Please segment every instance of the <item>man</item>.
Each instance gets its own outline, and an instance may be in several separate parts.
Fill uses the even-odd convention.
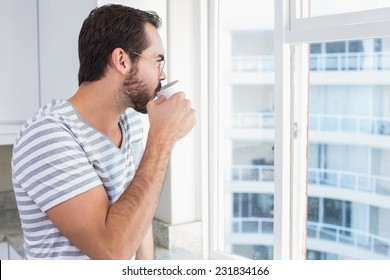
[[[195,112],[181,91],[168,99],[164,97],[155,98],[166,76],[164,72],[164,50],[158,30],[161,20],[156,14],[118,5],[108,5],[93,10],[84,22],[79,35],[79,90],[68,100],[56,100],[41,109],[25,123],[15,144],[12,162],[13,168],[13,182],[24,235],[24,245],[27,259],[132,259],[153,259],[154,253],[151,222],[156,209],[171,152],[176,142],[190,132],[195,124]],[[150,127],[144,152],[142,141],[142,127],[138,112],[148,113]]]

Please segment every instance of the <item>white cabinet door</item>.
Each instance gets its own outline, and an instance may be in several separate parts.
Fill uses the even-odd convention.
[[[0,0],[0,145],[13,144],[23,122],[36,112],[38,108],[56,98],[67,99],[73,95],[78,87],[78,35],[83,22],[93,8],[97,7],[97,0],[69,0],[65,1],[51,0]]]
[[[7,260],[9,259],[9,255],[8,242],[2,241],[0,243],[0,260]]]
[[[40,59],[40,67],[41,105],[44,105],[57,98],[66,99],[70,98],[78,88],[78,70],[79,66],[78,53],[78,36],[83,22],[93,8],[97,7],[97,0],[69,0],[65,1],[51,0],[39,0],[39,37]]]
[[[0,104],[0,126],[17,124],[26,119],[37,110],[39,103],[38,54],[37,13],[37,5],[36,1],[26,0],[0,0]]]

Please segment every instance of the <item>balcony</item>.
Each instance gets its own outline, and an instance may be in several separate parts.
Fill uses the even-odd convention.
[[[390,53],[386,52],[358,52],[354,53],[333,53],[311,54],[310,57],[310,70],[313,71],[373,71],[390,70]]]
[[[386,258],[390,258],[390,239],[381,237],[370,233],[369,232],[361,231],[346,227],[329,224],[314,222],[308,222],[307,233],[308,239],[323,240],[333,242],[342,245],[351,246],[374,254]],[[364,259],[366,256],[356,256],[356,257]]]
[[[232,232],[235,233],[246,233],[267,234],[273,234],[273,218],[255,217],[234,217],[232,220]]]
[[[373,135],[386,136],[390,135],[390,118],[370,116],[351,115],[333,114],[312,114],[310,116],[310,131],[317,131],[339,132],[354,133],[360,133]],[[237,129],[274,129],[274,112],[243,112],[241,113],[232,113],[232,128]]]
[[[365,174],[359,173],[340,170],[336,170],[316,168],[308,168],[308,180],[310,184],[340,188],[341,189],[347,189],[351,190],[371,193],[379,195],[383,195],[390,196],[390,178],[388,177],[372,175],[373,174]]]
[[[243,182],[246,181],[269,182],[273,182],[274,180],[274,166],[272,165],[233,165],[232,168],[232,181],[239,181]]]
[[[377,135],[390,135],[390,118],[353,115],[329,114],[310,114],[310,130],[317,131],[347,132],[350,133],[361,133]]]
[[[307,233],[308,240],[312,240],[332,242],[335,246],[332,247],[337,249],[337,245],[351,247],[360,251],[360,255],[353,256],[362,259],[367,259],[369,254],[373,258],[390,258],[390,239],[366,232],[346,227],[318,222],[308,222]],[[232,230],[232,234],[258,234],[273,235],[273,218],[257,217],[235,217],[231,220]],[[332,253],[342,254],[346,252],[333,252]],[[258,242],[257,239],[252,242]],[[234,243],[234,238],[231,239]],[[307,248],[310,249],[317,249],[315,248]]]
[[[386,207],[388,199],[390,195],[390,177],[359,173],[343,170],[335,170],[320,168],[308,168],[308,183],[319,187],[324,188],[339,190],[340,199],[350,199],[354,198],[357,202],[366,203],[362,195],[352,197],[344,191],[358,192],[361,194],[367,193],[373,195],[371,204],[380,207]],[[257,183],[273,183],[274,179],[274,165],[232,165],[231,182],[235,183],[234,191],[252,191],[273,192],[273,185],[266,187]],[[251,187],[245,186],[250,182],[256,184]],[[321,189],[312,189],[318,192]],[[318,193],[314,195],[320,195]]]
[[[275,68],[274,57],[273,55],[264,55],[260,56],[232,56],[231,58],[232,68],[232,72],[269,72],[274,71]]]
[[[254,129],[252,128],[259,129],[273,129],[274,127],[274,113],[272,112],[244,112],[240,113],[233,113],[232,118],[232,127],[235,128],[243,129],[247,128]]]

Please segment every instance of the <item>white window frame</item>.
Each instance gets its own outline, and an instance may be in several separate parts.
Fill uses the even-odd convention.
[[[290,27],[286,34],[285,42],[289,44],[318,42],[323,41],[333,41],[355,39],[360,39],[378,37],[385,37],[389,36],[389,31],[390,21],[389,17],[390,13],[390,8],[384,8],[353,12],[322,16],[309,17],[308,10],[309,0],[289,0],[290,10],[288,22],[290,22]],[[275,0],[286,2],[285,0]],[[305,13],[300,16],[299,13]]]
[[[390,37],[390,8],[386,8],[316,17],[309,17],[308,10],[309,0],[275,0],[275,156],[274,175],[275,179],[274,206],[274,259],[278,260],[293,259],[306,259],[307,185],[308,109],[308,73],[309,43],[382,37]],[[209,259],[221,259],[242,258],[219,251],[221,239],[218,234],[223,234],[223,221],[218,220],[218,212],[224,209],[219,209],[218,198],[222,190],[218,159],[219,126],[218,93],[219,88],[217,71],[222,71],[218,67],[218,36],[215,32],[218,28],[218,4],[220,0],[209,0],[209,8],[209,94],[209,211]]]
[[[218,32],[219,28],[219,0],[209,1],[209,10],[209,76],[209,139],[208,143],[209,147],[209,200],[209,213],[208,228],[209,232],[208,239],[208,259],[233,259],[237,257],[218,250],[223,246],[223,239],[218,236],[223,233],[224,221],[217,216],[223,209],[219,203],[219,195],[223,194],[223,185],[219,182],[223,182],[222,174],[219,172],[220,168],[219,159],[219,141],[218,136],[221,135],[221,128],[218,122],[221,117],[221,113],[219,109],[219,78],[218,72],[222,71],[219,62],[219,36]]]

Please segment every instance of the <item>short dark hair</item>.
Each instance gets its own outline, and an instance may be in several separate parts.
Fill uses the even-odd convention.
[[[161,18],[154,12],[145,11],[121,5],[110,4],[93,9],[85,20],[82,26],[79,36],[78,47],[80,67],[78,77],[80,86],[84,82],[90,82],[99,80],[104,76],[106,67],[109,60],[109,56],[115,48],[123,48],[134,62],[139,58],[131,52],[143,53],[141,52],[149,47],[150,43],[145,30],[145,24],[149,23],[158,29],[161,25]]]

